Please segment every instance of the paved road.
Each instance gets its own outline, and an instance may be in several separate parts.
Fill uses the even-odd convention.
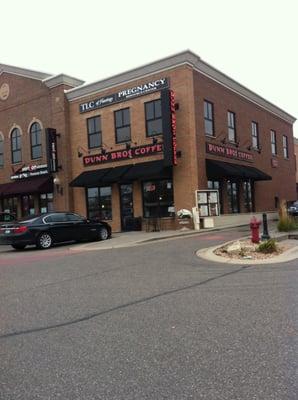
[[[64,246],[45,251],[12,252],[4,247],[0,253],[0,396],[1,400],[61,399],[65,400],[122,399],[158,399],[181,400],[186,399],[293,400],[298,398],[297,377],[297,311],[297,262],[253,267],[243,267],[224,264],[211,264],[196,257],[195,253],[197,249],[235,238],[239,233],[230,231],[152,243],[130,248],[74,253]]]

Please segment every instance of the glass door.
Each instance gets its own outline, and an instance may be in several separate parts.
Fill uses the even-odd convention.
[[[227,182],[227,195],[228,201],[229,213],[239,213],[239,191],[238,182],[229,180]]]
[[[34,199],[33,195],[25,195],[21,198],[22,216],[23,217],[25,217],[36,214],[35,213],[34,203]]]
[[[133,189],[132,184],[124,184],[120,185],[120,199],[121,221],[121,226],[123,231],[129,231],[134,230],[134,221],[133,200]]]

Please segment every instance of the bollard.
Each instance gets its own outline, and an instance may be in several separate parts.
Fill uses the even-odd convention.
[[[270,236],[268,232],[268,227],[267,214],[265,213],[262,214],[263,220],[263,233],[261,237],[261,240],[266,240],[270,239]]]

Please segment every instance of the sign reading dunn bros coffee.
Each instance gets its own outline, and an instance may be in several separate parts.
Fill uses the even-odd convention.
[[[239,151],[239,150],[232,147],[228,147],[214,144],[210,143],[206,143],[206,152],[212,154],[225,157],[239,160],[244,161],[252,162],[253,158],[252,154],[243,151]]]
[[[110,152],[103,154],[97,154],[86,156],[83,159],[84,166],[107,163],[108,162],[125,160],[140,157],[148,156],[156,154],[163,152],[163,143],[158,143],[160,144],[148,145],[140,146],[131,148],[126,150],[122,150]]]
[[[131,87],[113,94],[102,97],[83,103],[79,105],[80,113],[91,111],[95,109],[102,108],[118,102],[124,101],[134,97],[141,96],[152,92],[161,90],[168,87],[168,82],[167,78],[160,78],[162,79],[157,79],[144,84],[139,85]]]

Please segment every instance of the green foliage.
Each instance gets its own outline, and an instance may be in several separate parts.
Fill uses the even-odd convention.
[[[277,227],[280,232],[286,232],[298,229],[298,223],[296,222],[294,218],[287,216],[282,216],[279,221]]]
[[[263,242],[258,246],[257,251],[264,253],[272,253],[277,251],[277,244],[275,239],[270,239],[264,242]]]

